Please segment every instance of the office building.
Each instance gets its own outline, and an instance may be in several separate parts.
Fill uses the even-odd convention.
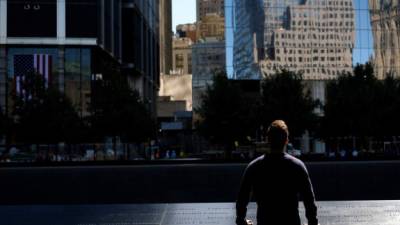
[[[198,39],[197,38],[197,28],[196,23],[190,23],[188,24],[183,24],[177,25],[176,29],[177,35],[177,37],[184,38],[186,37],[191,39],[193,43],[196,43]]]
[[[193,107],[194,109],[200,106],[201,102],[201,94],[205,91],[207,86],[212,84],[214,75],[221,72],[225,71],[226,60],[225,41],[221,41],[217,39],[213,38],[209,38],[204,41],[194,44],[192,48],[193,50],[193,57],[192,62],[193,72],[192,70],[193,78],[192,76],[193,82]]]
[[[192,47],[193,43],[191,39],[189,38],[174,38],[173,41],[173,67],[171,74],[192,74]]]
[[[15,81],[25,75],[19,72],[28,67],[44,73],[45,78],[49,85],[53,85],[68,96],[81,114],[85,116],[91,97],[91,90],[92,80],[101,78],[111,71],[121,71],[122,75],[127,77],[131,87],[138,90],[150,110],[155,114],[155,105],[159,81],[159,8],[159,4],[157,0],[58,0],[38,0],[34,1],[0,0],[0,105],[9,112],[11,111],[11,94],[16,85]],[[31,60],[26,61],[25,57]],[[37,63],[39,59],[41,63]]]
[[[303,73],[304,79],[317,80],[324,80],[335,79],[343,73],[352,72],[352,53],[355,43],[355,13],[352,0],[325,0],[287,1],[265,0],[265,15],[264,38],[265,59],[260,62],[261,69],[264,76],[268,76],[278,70],[283,69],[287,69]]]
[[[263,58],[264,54],[264,16],[265,18],[264,9],[264,4],[263,0],[246,1],[238,0],[232,0],[233,28],[234,35],[233,46],[233,63],[235,79],[260,79],[262,78],[259,66],[259,60]]]
[[[173,35],[172,26],[172,4],[171,0],[159,0],[160,6],[160,70],[161,74],[168,74],[172,69],[172,39]]]
[[[197,17],[197,21],[201,21],[207,14],[217,14],[221,16],[221,17],[225,17],[225,5],[224,0],[196,0]]]
[[[201,39],[210,38],[215,38],[219,40],[225,40],[225,18],[215,13],[211,13],[213,14],[208,14],[204,16],[202,20],[197,22],[197,40]]]
[[[323,80],[336,79],[340,74],[352,71],[352,54],[355,43],[355,12],[352,0],[271,0],[257,1],[247,4],[242,1],[236,0],[234,6],[235,15],[234,46],[234,62],[235,78],[242,79],[257,77],[257,72],[261,71],[259,78],[274,74],[277,70],[286,69],[303,73],[305,79],[316,80]],[[263,15],[260,14],[260,7],[264,10]]]
[[[373,37],[374,41],[374,57],[372,60],[374,67],[374,71],[378,79],[384,79],[386,76],[391,75],[398,77],[400,76],[400,41],[399,37],[400,25],[400,1],[395,1],[369,0],[370,13]]]

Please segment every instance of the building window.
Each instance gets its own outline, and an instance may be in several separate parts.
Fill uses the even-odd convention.
[[[42,0],[30,1],[12,0],[8,0],[7,3],[8,10],[7,17],[7,30],[8,36],[13,37],[57,37],[57,10],[56,6],[57,2],[56,0]]]
[[[98,30],[98,13],[97,0],[66,0],[66,35],[69,37],[97,37],[98,35],[97,28]],[[85,15],[83,20],[81,15]]]
[[[86,48],[68,48],[65,52],[65,91],[66,95],[70,98],[73,104],[81,114],[86,114],[88,111],[88,105],[90,104],[91,88],[91,78],[92,70],[91,66],[92,62],[91,57],[91,50]]]

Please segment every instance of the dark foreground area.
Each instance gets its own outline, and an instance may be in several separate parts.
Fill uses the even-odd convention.
[[[87,205],[27,206],[0,206],[0,224],[10,225],[107,225],[207,225],[230,225],[235,224],[235,207],[233,203],[209,203],[201,204],[166,204],[122,205]],[[346,201],[342,202],[318,202],[319,210],[319,223],[326,225],[397,225],[400,220],[400,201],[365,201],[361,202]],[[250,204],[248,212],[248,218],[256,223],[256,209],[255,204]],[[304,209],[301,205],[300,210],[301,219],[303,225],[307,222],[304,215]]]
[[[45,167],[34,167],[0,168],[0,204],[108,204],[131,203],[162,203],[215,202],[234,202],[240,183],[240,179],[246,164],[178,164],[161,165],[103,166]],[[316,195],[318,201],[347,200],[400,200],[400,161],[369,161],[367,162],[312,162],[307,164],[313,182]]]

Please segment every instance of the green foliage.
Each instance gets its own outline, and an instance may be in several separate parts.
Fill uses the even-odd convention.
[[[14,105],[13,116],[15,120],[14,128],[17,142],[30,143],[53,143],[64,142],[74,143],[79,141],[83,127],[82,123],[70,100],[64,94],[60,92],[54,87],[46,88],[42,75],[33,73],[25,75],[25,80],[21,86],[24,91],[23,93],[14,93]]]
[[[202,135],[208,138],[214,143],[226,145],[228,148],[232,146],[235,141],[246,141],[248,136],[254,136],[256,128],[255,117],[255,100],[247,97],[240,88],[229,81],[225,73],[220,73],[214,76],[213,83],[212,85],[208,86],[206,92],[201,96],[202,104],[198,109],[195,109],[202,119],[198,125],[198,129]]]
[[[290,131],[290,135],[294,137],[300,136],[307,130],[311,131],[315,129],[318,118],[314,111],[319,104],[318,102],[312,99],[309,91],[307,91],[303,83],[302,75],[291,71],[283,70],[284,71],[278,72],[274,75],[263,80],[262,87],[262,99],[259,118],[260,118],[264,127],[268,127],[274,120],[280,119],[286,121]]]
[[[206,93],[202,96],[202,105],[197,110],[202,119],[199,124],[198,128],[201,133],[215,143],[230,145],[235,141],[246,141],[247,137],[253,137],[261,126],[268,127],[273,120],[282,119],[286,121],[290,129],[292,136],[299,136],[303,134],[305,130],[314,130],[319,117],[313,112],[319,103],[311,98],[310,93],[305,91],[301,75],[287,71],[282,71],[262,81],[262,91],[261,98],[252,97],[248,97],[240,88],[229,81],[225,74],[217,74],[214,78],[213,84],[207,87]]]
[[[91,116],[89,120],[92,127],[92,136],[98,141],[103,141],[106,136],[114,137],[117,136],[121,137],[123,141],[136,142],[143,142],[154,135],[155,128],[155,124],[144,104],[142,101],[138,92],[130,88],[127,79],[117,72],[111,72],[105,75],[103,80],[98,80],[94,82],[92,89],[92,99],[90,107]]]
[[[383,80],[377,80],[373,71],[372,65],[367,64],[365,65],[357,65],[354,70],[354,74],[348,74],[341,76],[338,80],[330,82],[327,86],[327,102],[324,108],[325,116],[322,122],[322,136],[326,138],[329,137],[344,137],[349,136],[362,137],[379,137],[400,135],[399,129],[400,121],[398,114],[400,107],[400,81],[390,76]]]

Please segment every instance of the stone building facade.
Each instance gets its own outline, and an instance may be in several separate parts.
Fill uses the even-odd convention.
[[[192,74],[192,47],[193,43],[191,39],[186,37],[182,38],[174,38],[173,41],[173,54],[172,52],[173,69],[171,74]]]
[[[182,38],[186,37],[191,39],[193,43],[197,42],[197,28],[196,23],[189,23],[187,24],[181,24],[177,25],[176,29],[177,35],[178,37]]]
[[[225,38],[225,18],[215,13],[211,13],[213,14],[208,14],[204,16],[202,20],[197,22],[197,40],[201,39],[210,38],[215,38],[219,40],[224,40]]]
[[[285,69],[303,73],[304,79],[309,80],[324,80],[335,79],[343,73],[352,72],[352,53],[355,43],[355,13],[352,0],[327,0],[283,1],[289,3],[285,8],[283,2],[275,0],[265,0],[265,24],[264,37],[265,59],[260,62],[261,69],[264,76],[268,76],[278,70]]]
[[[400,1],[396,0],[369,0],[369,4],[371,21],[372,30],[374,42],[374,57],[372,60],[374,67],[375,74],[378,79],[383,79],[390,74],[399,77],[400,75],[400,25]]]
[[[172,69],[172,38],[173,34],[172,29],[172,0],[159,0],[160,8],[160,25],[159,23],[160,29],[160,70],[161,74],[168,74]]]
[[[225,1],[223,0],[196,0],[197,17],[197,21],[203,20],[204,16],[211,13],[215,13],[223,17],[225,17]]]

